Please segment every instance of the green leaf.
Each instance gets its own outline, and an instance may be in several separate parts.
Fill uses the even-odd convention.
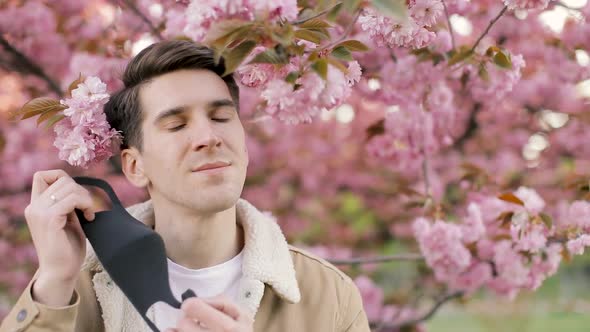
[[[489,82],[490,79],[488,70],[487,69],[485,63],[482,62],[480,66],[479,67],[478,74],[483,81],[488,82]]]
[[[340,43],[335,46],[335,48],[338,47],[344,47],[350,51],[368,51],[369,49],[370,48],[363,43],[357,40],[348,40]]]
[[[465,60],[474,54],[474,52],[470,49],[464,49],[464,50],[454,53],[448,61],[448,66],[452,66],[460,62]]]
[[[226,56],[224,56],[225,68],[225,72],[221,75],[224,76],[234,72],[236,68],[237,68],[256,46],[256,42],[252,41],[245,41],[240,44],[234,48],[230,50]]]
[[[501,52],[501,49],[499,47],[495,46],[490,46],[486,51],[485,55],[490,57],[494,55],[495,53],[500,52]]]
[[[322,79],[326,80],[327,78],[328,64],[327,60],[322,58],[314,62],[311,66],[313,70],[319,74]]]
[[[312,42],[316,44],[320,44],[322,40],[328,39],[321,33],[317,31],[301,29],[302,30],[299,30],[295,31],[295,38],[302,39]]]
[[[348,68],[344,65],[337,59],[333,57],[328,57],[327,60],[330,65],[332,65],[338,69],[345,75],[349,74],[348,73]]]
[[[314,18],[304,22],[298,26],[303,29],[310,29],[327,28],[331,28],[332,26],[327,22],[323,20],[318,18]]]
[[[335,48],[334,48],[331,53],[334,57],[344,60],[349,61],[353,61],[352,55],[350,51],[346,48],[342,46],[340,46]]]
[[[551,216],[545,213],[541,212],[539,215],[544,224],[548,227],[547,228],[551,229],[553,224],[553,220]]]
[[[62,110],[60,109],[52,109],[52,110],[44,112],[45,113],[41,114],[37,120],[37,124],[38,126],[44,121],[50,118],[55,115],[60,114],[58,113]]]
[[[57,114],[55,115],[49,119],[45,125],[45,129],[48,129],[52,127],[58,122],[65,118],[66,116],[62,114]]]
[[[204,39],[203,43],[211,46],[215,51],[215,55],[214,57],[215,63],[218,63],[221,56],[229,46],[235,42],[246,38],[253,39],[252,31],[253,25],[252,23],[244,23],[244,21],[232,19],[232,20],[221,21],[214,23]]]
[[[498,198],[505,201],[523,206],[524,206],[524,202],[512,193],[508,192],[510,193],[505,193],[500,195]]]
[[[282,64],[286,64],[289,62],[287,57],[282,56],[278,55],[274,49],[270,49],[256,55],[253,60],[251,60],[248,64],[259,63]]]
[[[511,61],[508,56],[504,53],[503,52],[499,52],[495,54],[493,59],[495,64],[502,68],[508,69],[512,69],[512,65]]]
[[[376,8],[379,13],[393,18],[399,19],[404,21],[407,20],[407,9],[406,2],[401,0],[371,0],[372,5]]]
[[[343,3],[339,3],[333,7],[326,15],[326,18],[330,21],[336,21],[337,18],[339,14],[343,7]]]
[[[292,84],[296,83],[295,82],[299,77],[299,72],[297,71],[292,71],[286,76],[285,81],[290,83]]]
[[[287,46],[293,43],[294,33],[293,26],[288,24],[287,24],[283,26],[281,30],[277,31],[273,31],[271,34],[272,39],[277,42],[283,45],[283,46]]]
[[[359,7],[362,1],[363,0],[344,0],[343,2],[343,6],[347,11],[351,13],[357,10]]]

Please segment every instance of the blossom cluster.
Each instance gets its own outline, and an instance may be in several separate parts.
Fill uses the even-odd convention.
[[[565,250],[572,254],[583,254],[585,246],[590,246],[589,238],[587,234],[590,224],[590,203],[583,201],[576,201],[570,206],[566,221],[558,225],[549,225],[540,218],[546,203],[533,189],[521,187],[513,194],[524,203],[522,206],[492,197],[480,198],[468,206],[466,215],[457,223],[441,220],[432,221],[422,217],[415,220],[413,226],[416,238],[428,265],[432,268],[437,281],[447,284],[450,288],[471,293],[485,285],[499,294],[513,298],[522,289],[535,290],[541,285],[542,281],[556,272]],[[560,241],[559,234],[570,234],[564,241]]]
[[[184,34],[196,41],[201,41],[205,36],[214,22],[222,20],[233,19],[237,19],[249,21],[258,18],[265,19],[270,21],[287,20],[293,20],[298,17],[297,0],[283,0],[279,1],[257,0],[227,0],[223,1],[209,0],[205,1],[197,0],[192,0],[184,14],[184,19],[186,24],[183,29]],[[176,22],[180,21],[177,17]]]
[[[409,2],[409,17],[405,18],[394,18],[381,15],[374,9],[365,9],[359,18],[359,23],[362,30],[367,31],[377,46],[400,47],[414,48],[416,49],[424,47],[430,44],[435,39],[436,35],[430,28],[435,25],[438,19],[443,15],[444,7],[441,0],[416,0]]]
[[[59,150],[59,158],[66,161],[71,165],[87,168],[90,163],[103,161],[111,157],[116,146],[113,142],[121,136],[116,130],[112,129],[107,121],[103,108],[109,99],[106,84],[96,77],[90,76],[75,89],[71,91],[72,97],[59,102],[68,107],[62,113],[67,117],[56,124],[54,130],[57,136],[54,144]]]

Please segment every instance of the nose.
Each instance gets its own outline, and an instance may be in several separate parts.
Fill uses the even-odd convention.
[[[212,127],[210,123],[207,123],[196,127],[193,134],[191,138],[192,140],[191,144],[194,151],[198,151],[212,149],[216,148],[221,146],[221,140]]]

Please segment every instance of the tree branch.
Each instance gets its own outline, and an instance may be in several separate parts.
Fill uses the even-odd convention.
[[[0,43],[6,51],[14,57],[14,61],[18,62],[26,68],[30,74],[32,74],[44,80],[48,85],[51,90],[56,93],[59,97],[63,97],[63,92],[57,83],[43,71],[41,67],[23,53],[14,47],[0,34]]]
[[[450,20],[449,13],[448,15],[448,10],[446,4],[444,0],[442,0],[442,2],[444,9],[445,14],[448,26],[449,31],[451,38],[452,45],[453,51],[456,47],[454,33]]]
[[[354,17],[352,21],[347,27],[343,34],[336,40],[332,42],[324,48],[326,48],[326,49],[330,48],[344,40],[352,30],[361,13],[361,10],[358,10]]]
[[[366,257],[362,257],[347,259],[328,259],[329,262],[335,265],[350,265],[359,264],[380,263],[394,261],[414,261],[423,260],[423,256],[421,254],[413,253],[407,253],[403,254],[391,255],[384,256]]]
[[[421,316],[396,323],[371,323],[372,327],[376,327],[378,332],[381,329],[399,329],[405,327],[413,326],[420,323],[425,321],[433,317],[436,312],[442,307],[442,305],[452,300],[463,296],[463,292],[457,291],[446,295],[437,300],[433,306],[425,313]]]
[[[146,16],[141,12],[137,6],[133,4],[130,0],[114,0],[119,3],[123,3],[126,6],[137,16],[145,23],[147,24],[153,34],[157,36],[159,40],[163,40],[164,39],[160,32]]]
[[[454,141],[454,146],[462,146],[465,142],[465,141],[473,136],[479,127],[476,118],[478,113],[481,108],[481,104],[476,103],[473,108],[469,115],[467,127],[463,134]]]
[[[333,6],[327,9],[320,12],[319,13],[308,18],[303,19],[291,22],[292,25],[297,25],[302,24],[306,22],[324,15],[331,11],[334,8],[339,5],[342,5],[342,2],[338,2]]]
[[[472,47],[471,49],[472,53],[481,41],[487,34],[491,28],[500,18],[506,11],[509,8],[506,6],[504,6],[502,10],[499,13],[489,24],[485,30]]]
[[[431,197],[430,190],[430,184],[428,170],[428,157],[425,151],[424,153],[424,159],[422,163],[423,180],[424,180],[425,191],[424,195],[425,195],[429,198]]]

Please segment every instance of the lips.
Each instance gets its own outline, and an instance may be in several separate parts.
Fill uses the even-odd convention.
[[[208,163],[204,164],[195,169],[191,170],[194,172],[196,172],[208,170],[225,167],[230,166],[230,163],[226,162],[216,161],[218,162]]]

